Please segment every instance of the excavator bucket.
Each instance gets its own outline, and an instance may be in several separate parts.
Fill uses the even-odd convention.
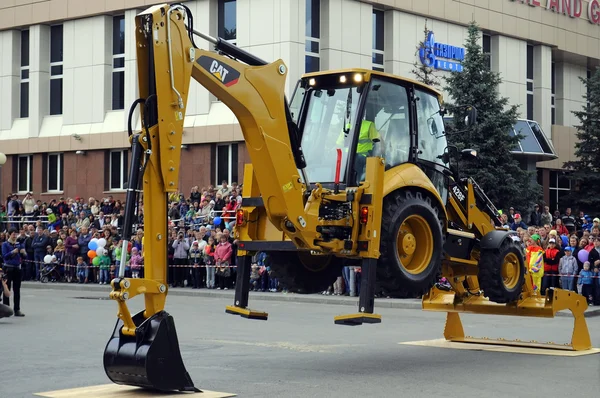
[[[135,336],[124,335],[121,331],[123,323],[119,318],[116,324],[113,334],[106,347],[104,354],[104,365],[105,371],[110,380],[117,384],[137,386],[144,388],[161,391],[179,391],[200,392],[194,385],[190,376],[186,370],[181,356],[176,332],[173,317],[164,311],[159,312],[148,319],[144,319],[143,310],[133,317],[136,328]]]

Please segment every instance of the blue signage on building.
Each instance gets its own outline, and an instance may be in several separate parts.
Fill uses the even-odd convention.
[[[429,32],[423,47],[419,50],[420,60],[426,66],[448,71],[461,72],[463,71],[463,67],[460,61],[463,61],[465,57],[465,49],[461,47],[457,47],[445,44],[435,42],[434,36],[434,32]]]

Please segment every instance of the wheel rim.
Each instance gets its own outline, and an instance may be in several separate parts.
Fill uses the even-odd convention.
[[[421,273],[429,266],[431,259],[434,245],[433,238],[433,233],[428,223],[422,216],[416,215],[411,215],[405,219],[398,231],[396,242],[398,259],[403,268],[409,273],[416,275]]]
[[[519,262],[517,256],[513,253],[508,253],[504,258],[502,266],[501,273],[505,287],[508,289],[514,289],[518,283],[519,279]]]

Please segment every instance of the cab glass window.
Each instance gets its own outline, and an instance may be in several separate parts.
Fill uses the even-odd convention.
[[[374,79],[372,83],[367,102],[365,112],[365,120],[374,121],[375,127],[381,138],[380,142],[375,145],[373,153],[374,156],[380,156],[385,159],[386,169],[408,162],[409,157],[410,137],[408,95],[405,87],[384,80]]]
[[[331,183],[335,181],[335,176],[337,156],[337,149],[341,149],[342,157],[340,179],[344,180],[349,151],[352,140],[352,129],[356,116],[356,111],[360,96],[357,87],[342,87],[309,89],[305,94],[308,105],[304,119],[301,143],[307,164],[306,171],[309,181],[314,182]]]
[[[447,166],[438,156],[442,155],[446,147],[447,143],[444,133],[443,117],[439,114],[440,106],[438,99],[434,94],[417,89],[416,88],[415,93],[418,99],[416,103],[417,113],[419,159],[428,161],[442,165]]]

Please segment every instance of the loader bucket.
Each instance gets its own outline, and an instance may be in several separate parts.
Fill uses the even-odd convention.
[[[194,385],[184,366],[180,351],[173,317],[163,310],[147,319],[143,317],[143,310],[132,318],[136,326],[136,336],[123,335],[121,331],[123,323],[119,318],[116,324],[113,334],[105,349],[104,356],[104,368],[109,379],[117,384],[136,386],[159,391],[189,391],[200,392]]]

